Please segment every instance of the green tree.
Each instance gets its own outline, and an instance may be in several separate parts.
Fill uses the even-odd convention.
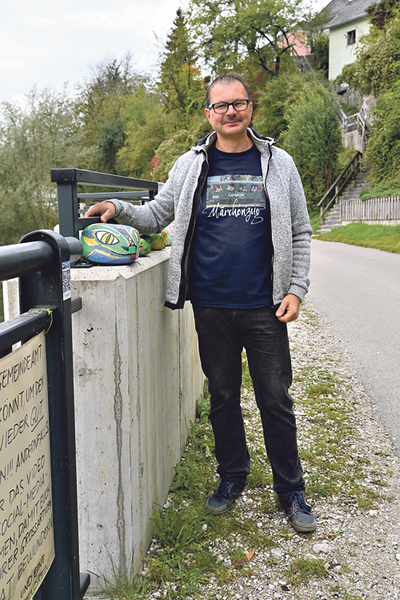
[[[284,73],[278,78],[269,78],[258,94],[257,109],[253,119],[254,126],[258,131],[264,135],[272,137],[278,141],[281,135],[288,127],[290,107],[298,100],[299,96],[312,86],[315,78],[314,73],[308,73],[302,74],[298,72],[290,73]]]
[[[375,26],[377,29],[382,30],[384,29],[387,22],[394,16],[395,12],[396,5],[398,4],[397,0],[383,0],[380,2],[372,5],[367,8],[367,13],[369,16],[371,24]]]
[[[198,126],[192,129],[183,129],[178,131],[172,136],[162,142],[156,152],[153,163],[152,176],[153,180],[161,182],[165,182],[168,178],[168,174],[177,159],[195,145],[196,141],[204,136],[211,131],[211,126],[205,117]]]
[[[150,92],[143,85],[128,98],[123,114],[123,119],[125,123],[125,142],[118,152],[116,166],[119,174],[148,179],[150,175],[150,165],[156,150],[169,131],[173,129],[164,110],[159,92]]]
[[[255,0],[210,0],[205,3],[200,0],[191,0],[192,22],[200,38],[205,60],[212,66],[214,70],[219,72],[232,69],[245,71],[251,74],[261,70],[270,75],[279,75],[285,58],[289,59],[294,43],[293,35],[298,28],[298,24],[304,16],[303,0],[266,0],[262,2]]]
[[[379,185],[382,181],[386,189],[393,188],[400,192],[400,129],[399,125],[400,103],[400,82],[396,81],[390,86],[388,90],[383,92],[378,96],[376,106],[373,112],[374,120],[374,126],[366,150],[366,161],[372,168],[370,180],[373,185]]]
[[[86,161],[90,151],[83,144],[79,127],[74,117],[74,106],[65,89],[61,94],[47,88],[39,92],[35,87],[26,97],[25,105],[22,109],[16,104],[5,102],[0,103],[0,207],[2,216],[0,223],[0,244],[16,243],[22,235],[32,230],[44,228],[52,228],[57,222],[57,209],[56,186],[51,183],[50,174],[51,168],[71,167]]]
[[[298,100],[289,110],[288,123],[288,128],[281,136],[282,145],[293,157],[300,173],[308,202],[311,208],[320,200],[326,190],[331,184],[339,150],[341,146],[341,135],[337,119],[337,99],[335,94],[325,89],[322,85],[301,94]]]
[[[95,170],[116,173],[116,164],[118,151],[123,147],[125,140],[125,124],[123,116],[127,100],[144,82],[144,77],[136,73],[131,67],[131,57],[128,53],[124,59],[119,61],[115,58],[103,60],[94,67],[91,77],[77,86],[76,110],[82,125],[84,144],[92,147],[93,151],[86,167]]]
[[[327,79],[328,78],[329,64],[329,34],[321,34],[316,36],[314,49],[315,53],[316,64],[315,65],[316,69],[322,71]]]
[[[182,115],[194,113],[204,106],[205,91],[204,84],[199,71],[196,66],[196,57],[188,30],[185,17],[181,9],[178,9],[173,25],[166,42],[161,64],[159,89],[163,97],[166,112],[176,112]]]

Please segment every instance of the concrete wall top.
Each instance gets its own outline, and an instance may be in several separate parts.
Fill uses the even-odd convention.
[[[148,255],[144,257],[140,257],[134,262],[128,265],[121,265],[107,266],[95,265],[85,268],[74,268],[72,272],[73,281],[114,281],[120,277],[127,279],[136,276],[140,273],[149,269],[153,268],[162,263],[169,261],[170,255],[170,247],[167,247],[162,250],[153,251]]]

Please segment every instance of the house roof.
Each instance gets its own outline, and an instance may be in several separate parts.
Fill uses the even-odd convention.
[[[327,28],[331,28],[366,16],[366,9],[378,0],[332,0],[324,9],[324,13],[326,10],[327,16],[327,22],[325,26]]]

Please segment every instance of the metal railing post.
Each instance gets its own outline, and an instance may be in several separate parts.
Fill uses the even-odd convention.
[[[44,581],[34,600],[81,600],[89,584],[89,576],[84,577],[82,585],[79,566],[76,465],[72,349],[71,304],[69,265],[70,254],[81,254],[81,243],[74,238],[67,239],[52,231],[37,231],[25,235],[21,240],[20,244],[36,241],[44,241],[50,246],[53,256],[47,268],[29,273],[20,277],[20,304],[21,312],[25,312],[33,306],[50,308],[53,312],[53,322],[46,337],[50,436],[54,530],[55,558]]]
[[[79,231],[78,220],[79,216],[78,211],[77,186],[76,182],[70,182],[66,183],[58,183],[57,188],[59,223],[61,236],[70,237],[75,237],[79,240]]]

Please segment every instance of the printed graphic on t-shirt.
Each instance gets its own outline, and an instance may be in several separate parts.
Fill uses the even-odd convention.
[[[250,175],[220,175],[208,177],[207,184],[207,197],[206,204],[207,208],[216,206],[225,207],[238,206],[236,207],[255,206],[262,208],[266,208],[266,200],[262,178],[262,176]]]
[[[207,180],[207,188],[206,205],[202,212],[207,218],[216,219],[223,217],[243,218],[246,223],[253,225],[261,223],[265,220],[261,213],[266,209],[266,197],[262,177],[257,175],[220,175],[216,176],[209,176]]]

